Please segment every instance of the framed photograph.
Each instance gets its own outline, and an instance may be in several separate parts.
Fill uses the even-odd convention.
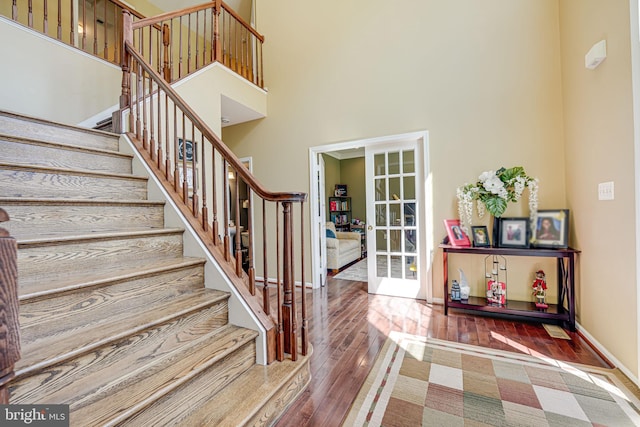
[[[488,231],[486,226],[471,226],[472,231],[473,247],[490,247],[490,241]]]
[[[498,247],[523,248],[529,248],[529,217],[523,217],[521,218],[500,218],[499,224],[498,243]]]
[[[336,184],[335,187],[335,196],[338,197],[343,197],[347,196],[347,185],[340,184]]]
[[[569,209],[557,209],[555,210],[539,210],[533,234],[533,246],[540,248],[568,248]]]
[[[184,151],[186,155],[186,162],[193,162],[195,156],[195,152],[194,150],[195,146],[193,142],[189,140],[184,140],[178,137],[178,160],[181,161],[183,160],[183,148],[184,146]]]
[[[445,226],[449,240],[449,244],[453,246],[465,247],[472,246],[468,236],[464,232],[460,225],[460,221],[456,219],[449,219],[444,221]]]

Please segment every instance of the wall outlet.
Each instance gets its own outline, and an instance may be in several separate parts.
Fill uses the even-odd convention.
[[[611,181],[609,182],[599,183],[598,188],[598,200],[614,200],[614,183],[615,182]]]

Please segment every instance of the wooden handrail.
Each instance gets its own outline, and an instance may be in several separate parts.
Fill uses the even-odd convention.
[[[215,1],[209,1],[209,2],[189,7],[174,11],[162,13],[153,17],[148,17],[144,19],[134,22],[133,26],[133,30],[148,26],[161,23],[161,22],[169,20],[193,13],[212,8],[215,8]]]
[[[152,17],[145,18],[135,22],[133,26],[134,30],[147,26],[156,24],[182,16],[212,8],[217,8],[215,0],[175,11],[168,12]],[[221,8],[225,10],[261,41],[264,42],[264,36],[259,33],[228,5],[225,2],[221,2]]]
[[[17,244],[15,239],[11,237],[7,230],[0,228],[0,343],[0,404],[9,404],[9,397],[8,382],[14,375],[14,365],[20,358],[20,330],[18,314],[19,308],[17,282]],[[0,207],[0,222],[9,221],[9,215]]]
[[[130,41],[125,40],[125,46],[128,52],[142,67],[143,71],[151,75],[155,84],[157,84],[185,114],[188,118],[198,126],[205,137],[209,140],[247,184],[262,198],[268,201],[289,202],[302,202],[307,200],[307,194],[302,192],[272,192],[268,190],[258,181],[254,177],[237,157],[218,137],[208,126],[178,94],[173,89],[155,69],[147,63],[142,56],[138,53],[133,45]]]
[[[229,6],[225,2],[221,2],[222,8],[235,18],[239,22],[262,42],[264,42],[264,36],[259,33],[248,23]]]

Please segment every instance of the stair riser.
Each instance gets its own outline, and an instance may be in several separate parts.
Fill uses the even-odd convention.
[[[226,357],[217,365],[165,396],[159,399],[136,415],[124,421],[121,425],[134,427],[141,426],[182,425],[181,421],[187,418],[190,412],[189,408],[195,408],[214,397],[214,394],[221,390],[241,374],[255,364],[255,341],[236,352]],[[74,413],[71,412],[71,424],[74,425]],[[241,396],[238,401],[241,402]]]
[[[0,181],[2,185],[0,196],[5,197],[19,197],[77,199],[120,200],[145,200],[147,193],[146,180],[76,174],[66,174],[42,171],[33,171],[18,169],[8,169],[4,166],[0,171]]]
[[[146,236],[136,236],[131,238],[103,239],[78,242],[62,242],[38,246],[20,245],[18,252],[18,264],[19,284],[23,277],[30,281],[41,279],[45,280],[52,275],[80,270],[87,271],[93,269],[98,269],[103,272],[119,265],[135,265],[145,260],[175,259],[182,256],[182,233]]]
[[[24,204],[14,203],[1,205],[9,213],[10,221],[3,223],[3,227],[10,231],[12,236],[18,239],[28,236],[78,234],[85,232],[93,232],[150,228],[162,228],[164,224],[164,207],[160,205],[117,205],[65,203],[55,203],[49,204],[42,203],[32,204]]]
[[[0,133],[50,142],[81,146],[89,148],[94,148],[115,151],[117,151],[119,144],[117,136],[103,135],[96,133],[62,127],[53,126],[32,121],[19,119],[17,118],[0,114]]]
[[[131,172],[131,159],[124,156],[106,154],[87,151],[73,150],[44,145],[37,145],[26,143],[22,143],[15,141],[8,141],[0,139],[0,161],[7,163],[15,163],[70,169],[85,170],[125,174]]]
[[[214,305],[128,337],[57,365],[42,370],[29,377],[24,377],[11,384],[11,402],[15,404],[44,401],[69,402],[79,398],[76,390],[89,389],[110,381],[104,372],[124,372],[128,369],[143,366],[149,361],[150,349],[154,349],[153,358],[162,356],[185,344],[193,341],[226,324],[228,317],[228,305],[225,299]]]

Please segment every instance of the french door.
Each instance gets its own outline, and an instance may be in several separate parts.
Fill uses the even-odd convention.
[[[420,151],[416,140],[365,146],[367,201],[368,293],[415,298],[424,298],[424,288],[421,284],[422,273],[420,258],[421,227],[420,214],[422,195]]]

